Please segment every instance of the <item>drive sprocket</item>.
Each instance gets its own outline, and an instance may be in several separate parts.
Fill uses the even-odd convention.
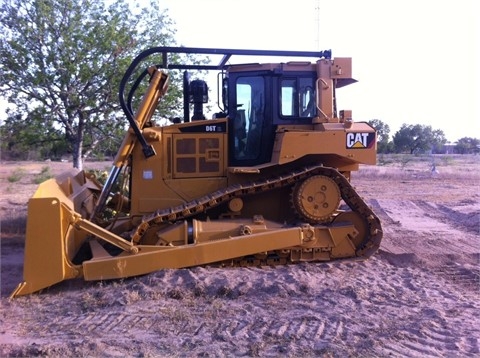
[[[302,219],[309,223],[314,224],[326,223],[331,221],[335,212],[337,211],[341,198],[340,189],[333,179],[323,175],[314,175],[296,184],[293,189],[292,194],[292,204],[298,216]]]

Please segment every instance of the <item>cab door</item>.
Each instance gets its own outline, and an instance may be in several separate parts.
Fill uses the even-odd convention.
[[[236,74],[230,77],[229,91],[229,113],[230,121],[229,130],[230,134],[229,149],[229,166],[252,166],[265,163],[271,160],[274,137],[274,128],[272,123],[271,82],[271,77],[266,76],[266,74],[257,72],[252,73],[244,72],[246,73]]]

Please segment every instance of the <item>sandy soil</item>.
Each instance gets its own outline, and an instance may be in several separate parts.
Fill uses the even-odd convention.
[[[192,269],[166,270],[141,277],[111,282],[89,283],[78,281],[63,282],[41,293],[9,300],[8,295],[22,279],[23,249],[26,202],[37,186],[30,181],[47,165],[53,173],[70,167],[69,163],[1,163],[0,180],[2,233],[1,272],[0,356],[100,356],[113,357],[136,356],[189,357],[193,356],[332,357],[476,357],[480,356],[480,185],[480,157],[456,157],[440,162],[438,174],[431,173],[428,162],[406,163],[364,168],[353,174],[352,183],[381,218],[384,230],[384,239],[380,250],[370,260],[359,262],[301,264],[278,267],[228,268],[201,267]],[[6,179],[19,167],[24,171],[21,181],[11,183]],[[94,163],[89,167],[108,168],[109,163]]]

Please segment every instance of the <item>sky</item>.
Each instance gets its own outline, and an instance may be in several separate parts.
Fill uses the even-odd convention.
[[[355,122],[378,119],[389,125],[391,136],[404,124],[417,124],[428,125],[445,133],[447,139],[452,142],[464,137],[480,138],[480,72],[478,68],[480,61],[480,13],[474,6],[477,0],[298,0],[291,2],[267,0],[157,0],[175,24],[176,40],[179,45],[191,47],[309,51],[331,49],[334,57],[353,57],[353,77],[360,81],[337,91],[338,109],[352,110]],[[3,105],[0,101],[0,119],[5,117]],[[216,87],[216,83],[209,83],[210,88]]]
[[[292,2],[256,0],[158,0],[161,7],[175,23],[176,40],[179,45],[191,47],[311,51],[331,49],[334,57],[353,57],[353,76],[359,82],[341,89],[337,93],[339,109],[352,109],[354,121],[365,121],[378,119],[389,125],[391,136],[404,124],[420,124],[443,130],[448,140],[453,141],[463,137],[480,138],[480,72],[478,68],[480,61],[480,12],[473,8],[476,0],[361,0],[297,0]]]

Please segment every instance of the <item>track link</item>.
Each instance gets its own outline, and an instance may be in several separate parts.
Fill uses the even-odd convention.
[[[203,197],[193,200],[182,205],[166,209],[158,210],[150,214],[143,216],[142,221],[132,233],[130,237],[133,242],[139,242],[146,231],[152,226],[164,223],[170,223],[188,218],[205,212],[210,209],[237,197],[241,197],[260,193],[293,185],[298,181],[303,180],[313,175],[323,175],[332,179],[339,187],[342,199],[350,208],[361,216],[367,224],[368,230],[367,234],[361,245],[357,248],[356,255],[360,258],[368,258],[378,249],[383,235],[380,220],[371,209],[359,195],[344,176],[334,168],[326,167],[319,165],[314,166],[310,166],[298,171],[293,171],[285,175],[247,184],[241,184],[233,185],[221,190],[209,194]]]

